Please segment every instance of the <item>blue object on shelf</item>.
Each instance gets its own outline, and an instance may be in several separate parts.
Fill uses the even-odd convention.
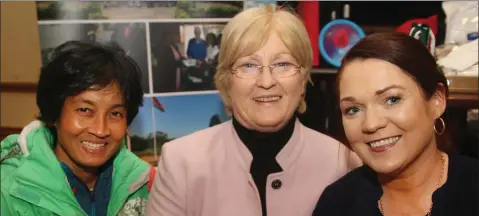
[[[353,22],[349,20],[343,19],[337,19],[328,23],[321,31],[319,37],[319,48],[321,56],[329,63],[334,66],[339,68],[341,64],[341,60],[348,51],[353,46],[360,40],[365,37],[365,33],[358,25]]]

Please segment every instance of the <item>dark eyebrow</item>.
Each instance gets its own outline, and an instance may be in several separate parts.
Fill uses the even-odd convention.
[[[89,100],[82,98],[76,98],[78,99],[74,100],[74,102],[79,103],[85,103],[92,106],[95,106],[95,103]]]
[[[394,89],[400,89],[404,90],[405,88],[401,86],[396,85],[392,85],[387,87],[386,87],[382,89],[376,91],[376,95],[380,95],[389,90]]]
[[[396,85],[392,85],[387,87],[386,87],[382,89],[376,91],[375,93],[376,95],[380,95],[392,89],[402,89],[404,90],[405,88],[401,86]],[[356,101],[354,97],[348,96],[349,97],[345,97],[340,100],[340,102],[345,101],[351,102],[355,102]]]
[[[340,100],[340,102],[344,101],[353,102],[355,101],[354,97],[348,96],[350,97],[345,97]]]
[[[114,104],[111,108],[111,109],[122,108],[127,108],[122,104]]]
[[[92,101],[87,99],[81,98],[78,99],[74,101],[76,102],[85,103],[92,106],[95,106],[95,103]],[[115,104],[111,106],[110,109],[115,109],[120,107],[121,108],[125,108],[124,104]]]

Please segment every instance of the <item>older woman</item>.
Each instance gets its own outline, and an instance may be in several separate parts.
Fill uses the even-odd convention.
[[[285,11],[266,8],[254,8],[243,11],[233,18],[224,29],[217,73],[215,79],[217,87],[228,110],[232,114],[233,120],[173,141],[164,145],[158,168],[158,173],[147,208],[147,215],[162,215],[255,216],[259,215],[290,216],[311,215],[315,205],[324,188],[342,176],[360,163],[359,159],[338,141],[305,127],[297,119],[295,114],[305,112],[306,106],[304,101],[305,87],[309,79],[312,59],[311,47],[305,27],[295,15]]]
[[[435,133],[441,136],[446,126],[441,116],[445,110],[448,88],[446,79],[437,66],[434,58],[420,41],[401,33],[379,33],[367,37],[354,46],[344,58],[338,76],[338,84],[343,124],[346,135],[353,149],[366,165],[351,172],[327,188],[322,195],[317,205],[315,215],[322,216],[335,215],[364,216],[387,215],[445,215],[478,216],[478,160],[454,154],[447,154],[438,149]]]

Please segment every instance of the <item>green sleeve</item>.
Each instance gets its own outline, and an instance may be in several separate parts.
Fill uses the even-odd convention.
[[[9,196],[6,191],[2,187],[1,192],[0,209],[0,216],[16,216],[16,214],[13,214],[15,213],[11,211],[11,207],[8,198]]]

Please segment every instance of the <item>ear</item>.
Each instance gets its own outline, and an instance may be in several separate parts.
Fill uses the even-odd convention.
[[[445,111],[446,106],[447,102],[446,94],[446,90],[445,86],[441,83],[438,83],[436,89],[436,90],[429,100],[429,105],[431,113],[434,118],[435,119],[439,118]]]
[[[310,81],[310,78],[305,71],[302,70],[301,72],[302,74],[301,86],[303,87],[302,90],[301,94],[304,98],[305,96],[305,94],[307,86],[308,81]]]

